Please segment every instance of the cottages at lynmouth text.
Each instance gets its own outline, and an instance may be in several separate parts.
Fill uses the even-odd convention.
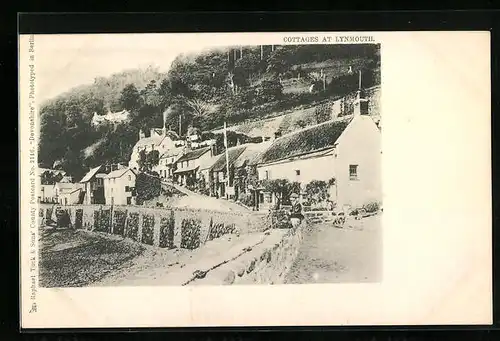
[[[344,36],[325,36],[321,37],[317,36],[288,36],[283,39],[284,43],[295,43],[293,44],[304,43],[374,43],[375,41],[373,36]]]

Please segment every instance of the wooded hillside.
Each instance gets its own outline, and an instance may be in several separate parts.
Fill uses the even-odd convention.
[[[380,64],[379,45],[361,45],[306,45],[238,47],[210,51],[195,55],[181,55],[176,58],[168,72],[163,74],[156,68],[129,70],[104,78],[96,78],[93,84],[80,86],[44,103],[41,108],[41,130],[39,152],[39,162],[41,167],[64,169],[77,180],[91,167],[107,162],[128,162],[132,146],[138,141],[138,130],[162,126],[165,111],[167,127],[179,132],[179,120],[183,121],[181,134],[185,134],[189,126],[195,126],[205,131],[220,127],[226,119],[229,125],[249,119],[255,120],[270,116],[275,112],[340,96],[356,89],[358,85],[358,70],[363,70],[363,87],[380,84]],[[102,125],[97,128],[90,126],[93,113],[104,114],[109,110],[116,111],[125,109],[131,113],[131,122],[113,125]]]

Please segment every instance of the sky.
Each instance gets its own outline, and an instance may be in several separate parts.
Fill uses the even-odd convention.
[[[161,72],[167,71],[175,57],[181,53],[197,52],[207,48],[206,45],[187,43],[182,34],[114,34],[91,34],[73,35],[44,35],[36,36],[35,45],[37,96],[40,102],[54,97],[76,86],[93,82],[95,77],[106,77],[123,70],[144,67],[150,65],[158,67]]]

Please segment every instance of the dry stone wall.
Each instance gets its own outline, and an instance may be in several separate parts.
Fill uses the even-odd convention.
[[[268,227],[266,216],[257,214],[253,212],[222,212],[206,210],[202,210],[163,208],[151,208],[132,206],[82,205],[58,206],[57,212],[53,212],[56,206],[40,204],[40,225],[57,225],[57,226],[118,235],[146,244],[166,248],[172,248],[179,247],[189,249],[196,249],[208,241],[215,239],[227,234],[243,234],[262,231]]]

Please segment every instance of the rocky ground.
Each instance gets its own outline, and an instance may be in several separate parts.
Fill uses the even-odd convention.
[[[304,234],[304,238],[296,260],[286,278],[286,283],[292,284],[315,283],[343,283],[377,282],[381,280],[382,268],[382,240],[380,215],[374,216],[352,221],[347,224],[346,228],[337,228],[330,224],[325,223],[309,226]]]

